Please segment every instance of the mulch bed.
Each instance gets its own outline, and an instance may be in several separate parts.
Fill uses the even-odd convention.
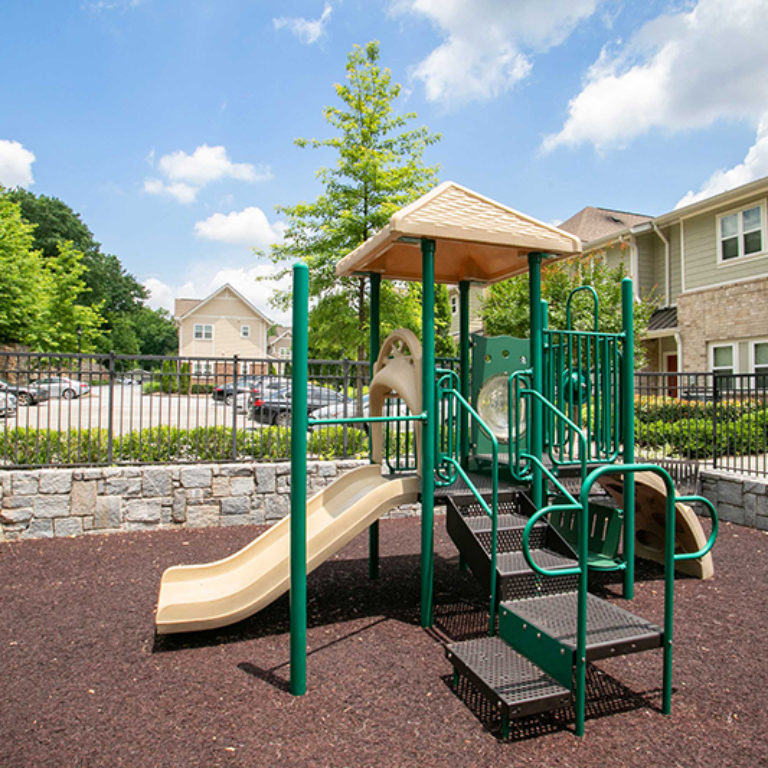
[[[254,528],[167,531],[20,542],[1,546],[2,600],[0,604],[0,767],[43,766],[335,766],[580,766],[748,767],[768,765],[768,663],[764,649],[768,641],[768,535],[725,523],[715,550],[716,578],[710,583],[681,578],[676,587],[675,668],[672,716],[660,714],[661,655],[658,651],[605,661],[590,670],[586,738],[574,737],[572,712],[564,711],[517,722],[508,741],[503,741],[495,715],[464,681],[454,693],[441,642],[418,626],[419,580],[419,521],[411,518],[382,522],[382,578],[374,583],[367,580],[367,537],[361,536],[310,577],[308,695],[297,699],[288,693],[288,602],[283,598],[253,618],[226,630],[154,640],[153,612],[161,570],[174,563],[210,561],[235,551],[258,533]],[[447,636],[466,637],[485,629],[482,594],[469,575],[458,570],[456,552],[438,520],[435,574],[436,627]],[[660,568],[644,563],[631,611],[661,622],[663,592]],[[609,598],[619,600],[619,584],[608,581],[599,586]]]

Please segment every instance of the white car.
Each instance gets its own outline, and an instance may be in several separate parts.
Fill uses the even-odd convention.
[[[17,400],[15,395],[9,392],[4,391],[0,391],[0,417],[7,418],[15,416],[17,407]]]

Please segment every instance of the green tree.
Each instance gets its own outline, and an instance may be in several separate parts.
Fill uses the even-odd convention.
[[[178,351],[178,333],[175,325],[168,312],[164,309],[153,310],[147,306],[143,306],[131,315],[132,326],[137,340],[139,354],[151,355],[175,355]]]
[[[600,310],[600,331],[618,333],[621,329],[621,281],[626,275],[624,267],[609,268],[600,256],[586,256],[578,259],[559,261],[546,266],[542,271],[542,298],[548,302],[548,326],[553,329],[566,329],[566,302],[572,290],[582,285],[592,285],[598,294]],[[483,303],[482,314],[485,331],[488,335],[509,335],[526,339],[530,332],[528,293],[528,275],[524,274],[491,286]],[[587,291],[575,295],[572,301],[572,327],[581,330],[593,330],[593,301]],[[644,352],[639,340],[655,307],[651,300],[645,298],[634,305],[634,322],[636,345],[636,364],[639,368],[644,362]]]
[[[60,244],[68,242],[82,254],[82,291],[77,297],[77,304],[98,307],[103,320],[102,334],[93,341],[99,351],[135,352],[137,340],[130,330],[131,321],[124,316],[139,310],[147,296],[146,290],[130,273],[126,272],[118,258],[111,254],[105,254],[80,215],[58,198],[36,194],[19,188],[4,192],[3,196],[20,205],[23,218],[34,226],[34,248],[40,251],[44,260],[57,259]]]
[[[42,293],[42,261],[39,251],[35,250],[33,227],[23,219],[20,206],[4,195],[0,195],[0,343],[30,343],[34,337],[38,325],[39,309]]]
[[[331,151],[337,159],[334,166],[320,168],[316,175],[325,189],[314,202],[278,207],[278,211],[286,216],[288,224],[284,242],[271,248],[270,257],[287,274],[287,261],[303,260],[309,265],[310,293],[317,301],[310,324],[310,343],[314,352],[325,348],[329,334],[342,336],[344,350],[354,349],[358,360],[367,358],[368,303],[365,278],[337,278],[333,269],[340,259],[385,225],[392,214],[435,185],[438,168],[424,165],[424,150],[441,138],[424,127],[408,127],[416,117],[415,113],[397,114],[392,106],[401,93],[401,85],[392,82],[391,72],[379,65],[379,43],[370,41],[365,47],[355,46],[348,56],[345,83],[334,86],[342,105],[325,107],[324,116],[336,134],[328,139],[296,139],[297,146]],[[409,290],[405,287],[384,282],[381,289],[382,308],[398,305],[407,309],[402,325],[407,325],[410,317]],[[286,306],[290,299],[290,292],[282,292],[275,296],[276,304]]]

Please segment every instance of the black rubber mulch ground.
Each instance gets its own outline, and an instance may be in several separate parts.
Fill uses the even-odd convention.
[[[417,625],[419,522],[411,519],[382,523],[382,578],[374,584],[367,580],[366,537],[361,537],[314,573],[310,580],[309,694],[296,699],[287,692],[288,668],[287,600],[283,599],[259,615],[227,631],[153,643],[153,611],[160,574],[170,564],[216,559],[246,544],[257,531],[252,528],[169,531],[29,542],[1,546],[2,602],[0,606],[0,766],[86,766],[494,766],[762,766],[768,765],[768,607],[768,537],[764,533],[725,524],[716,551],[716,578],[713,582],[677,581],[675,692],[671,717],[659,714],[661,657],[658,651],[603,662],[590,673],[590,700],[585,739],[576,739],[568,711],[518,723],[509,742],[500,741],[497,720],[463,683],[457,696],[449,687],[450,667],[438,642]],[[436,590],[437,626],[456,637],[485,628],[480,595],[469,576],[456,570],[456,553],[440,522],[437,529]],[[656,566],[644,566],[632,611],[660,622],[662,583]],[[619,588],[609,583],[604,590],[615,598]]]

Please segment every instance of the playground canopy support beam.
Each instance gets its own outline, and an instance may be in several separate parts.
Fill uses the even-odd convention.
[[[307,264],[297,262],[293,267],[292,340],[291,476],[290,533],[290,692],[296,696],[304,695],[307,689],[306,680],[307,657],[306,644],[307,614],[307,527],[306,522],[307,436],[308,337],[309,272]]]
[[[436,428],[435,383],[434,316],[434,296],[435,241],[425,238],[421,240],[422,266],[422,409],[426,417],[422,433],[421,494],[421,561],[420,565],[421,589],[420,623],[422,627],[431,627],[433,622],[432,608],[433,592],[434,532],[433,526],[435,479],[435,438]]]
[[[624,336],[624,359],[620,374],[621,378],[621,390],[623,398],[621,405],[621,416],[623,451],[623,460],[626,465],[634,464],[635,459],[634,410],[634,338],[633,311],[634,293],[631,278],[624,278],[621,285],[622,305],[622,328]],[[635,476],[633,472],[627,474],[624,479],[624,526],[623,555],[625,562],[623,593],[625,599],[632,599],[634,594],[635,550]]]
[[[459,347],[460,369],[460,394],[468,402],[470,398],[470,342],[469,335],[470,313],[469,297],[471,285],[469,281],[460,281],[459,286]],[[460,409],[460,462],[465,471],[468,467],[469,447],[469,423],[468,412],[464,409]]]
[[[380,295],[381,275],[372,272],[369,277],[370,285],[369,334],[370,379],[373,379],[375,362],[378,356],[380,344]],[[380,573],[379,558],[379,522],[375,521],[369,528],[369,578],[377,579]]]

